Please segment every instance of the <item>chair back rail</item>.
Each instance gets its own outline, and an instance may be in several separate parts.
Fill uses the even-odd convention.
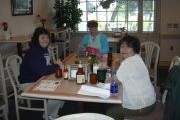
[[[2,111],[0,114],[1,117],[4,116],[5,120],[8,120],[8,101],[7,92],[5,78],[4,72],[4,68],[1,53],[0,56],[0,83],[1,87],[0,85],[1,90],[0,91],[0,95],[2,99],[2,104],[1,102],[1,98],[0,101],[0,111]]]
[[[175,56],[172,60],[170,65],[169,70],[175,65],[179,65],[180,63],[180,57],[179,56]]]
[[[47,105],[47,100],[43,99],[30,98],[26,97],[22,97],[21,94],[23,90],[19,82],[18,77],[20,73],[19,71],[20,67],[20,65],[22,61],[21,57],[20,57],[17,55],[12,55],[8,57],[6,62],[7,72],[10,79],[10,81],[13,87],[15,99],[16,114],[17,120],[20,120],[19,111],[19,109],[34,111],[44,111],[45,113],[45,120],[48,120]],[[44,106],[40,108],[41,107],[37,107],[37,108],[31,106],[31,101],[35,101],[33,100],[38,101],[36,100],[41,101],[42,101]],[[23,103],[27,103],[27,105],[21,104]]]
[[[57,63],[56,62],[59,57],[58,49],[58,45],[50,45],[48,48],[49,57],[50,57],[53,63]]]
[[[158,84],[157,83],[157,68],[159,57],[160,48],[159,45],[153,42],[149,41],[145,42],[144,41],[141,45],[141,48],[144,48],[144,53],[145,53],[144,57],[144,61],[149,71],[151,69],[153,62],[154,64],[153,66],[154,76],[150,76],[154,78],[154,85]],[[141,52],[142,54],[142,51]]]

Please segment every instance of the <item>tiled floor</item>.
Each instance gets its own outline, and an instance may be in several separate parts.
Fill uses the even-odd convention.
[[[78,107],[78,102],[66,101],[66,102],[62,110],[59,110],[59,114],[60,116],[69,114],[78,113],[79,111],[86,112],[93,112],[105,114],[105,112],[109,106],[109,104],[105,104],[91,103],[84,103],[84,109]],[[21,120],[43,120],[42,117],[42,112],[22,111],[21,112]],[[153,114],[151,114],[148,116],[146,116],[146,119],[142,118],[137,120],[162,120],[162,106],[157,106]],[[14,101],[12,97],[9,101],[9,120],[16,120],[16,116],[15,112]],[[168,68],[160,68],[158,71],[158,80],[160,81],[159,84],[160,84],[166,79],[167,73]]]

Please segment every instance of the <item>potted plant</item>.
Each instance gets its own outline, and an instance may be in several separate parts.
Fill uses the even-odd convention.
[[[56,25],[56,28],[62,28],[66,27],[72,29],[70,30],[76,31],[77,29],[76,25],[80,22],[81,22],[82,10],[78,8],[78,5],[81,3],[77,0],[70,0],[62,1],[56,0],[55,3],[54,10],[55,8],[55,14],[53,18],[54,21]]]

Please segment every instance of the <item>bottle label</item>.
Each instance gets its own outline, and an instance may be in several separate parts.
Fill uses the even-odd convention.
[[[117,95],[118,93],[118,83],[117,82],[113,82],[112,84],[111,82],[110,91],[111,95]]]
[[[77,81],[78,84],[85,83],[85,75],[77,75],[77,79],[76,77]]]
[[[64,72],[63,76],[65,77],[63,78],[68,78],[68,72]]]

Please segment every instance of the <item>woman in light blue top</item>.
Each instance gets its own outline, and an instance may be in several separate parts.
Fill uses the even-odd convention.
[[[85,35],[82,40],[80,44],[81,44],[81,46],[85,47],[89,46],[97,48],[99,51],[99,53],[105,54],[109,52],[109,47],[107,37],[103,34],[98,32],[98,28],[97,30],[98,25],[97,21],[93,20],[89,21],[88,20],[87,27],[89,28],[90,34]]]

